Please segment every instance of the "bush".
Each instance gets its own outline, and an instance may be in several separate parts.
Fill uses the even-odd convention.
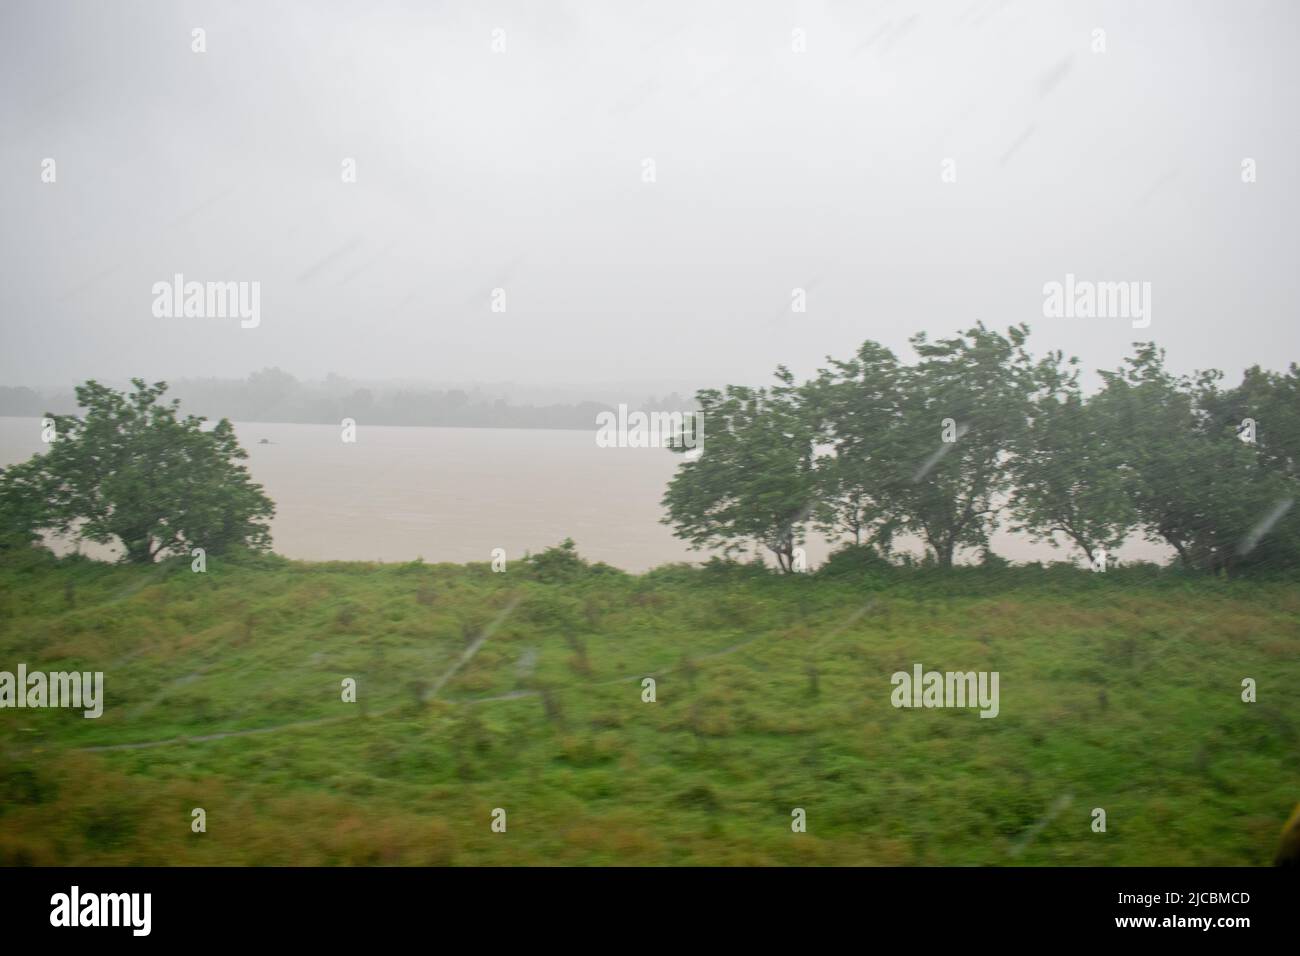
[[[740,561],[730,556],[714,556],[702,565],[702,569],[709,575],[720,577],[730,580],[744,580],[765,579],[773,576],[774,572],[757,557],[745,562]]]
[[[585,568],[585,561],[577,554],[575,541],[567,537],[560,545],[548,548],[536,555],[526,556],[524,560],[530,575],[537,580],[549,583],[573,579]]]
[[[626,572],[602,562],[589,563],[578,554],[575,543],[571,538],[567,538],[557,546],[548,548],[539,554],[525,557],[524,562],[530,578],[545,583],[571,582],[586,577],[627,577]]]
[[[889,573],[894,567],[873,548],[868,546],[850,544],[832,553],[825,562],[815,573],[819,577],[837,577],[871,575],[878,576]]]

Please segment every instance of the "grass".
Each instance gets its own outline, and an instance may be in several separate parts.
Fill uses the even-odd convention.
[[[107,704],[98,721],[71,710],[0,709],[0,864],[913,865],[1258,865],[1270,862],[1281,826],[1300,795],[1300,590],[1291,582],[1197,580],[1141,568],[1098,575],[1062,568],[923,570],[773,577],[743,566],[669,567],[634,577],[557,552],[494,574],[487,565],[302,563],[273,558],[210,561],[205,575],[181,561],[140,569],[30,553],[0,559],[0,670],[103,670]],[[1001,714],[982,720],[974,709],[895,710],[889,675],[919,662],[934,670],[998,670]],[[430,691],[495,620],[491,634],[435,696]],[[1258,681],[1258,703],[1241,701],[1242,678]],[[807,811],[807,833],[791,833],[792,809]],[[341,681],[356,679],[359,702],[342,702]],[[206,810],[207,832],[191,832],[191,809]],[[1092,808],[1106,809],[1107,832],[1092,832]],[[489,828],[496,807],[507,810],[507,833]],[[644,677],[655,677],[657,701],[642,702]]]

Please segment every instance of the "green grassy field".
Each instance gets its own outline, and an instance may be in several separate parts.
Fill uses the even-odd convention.
[[[1056,567],[773,577],[744,568],[667,568],[638,577],[561,560],[509,566],[309,564],[271,558],[211,563],[205,575],[180,562],[140,570],[30,553],[0,561],[0,670],[103,670],[107,703],[98,721],[71,710],[0,709],[0,864],[477,864],[1266,865],[1300,793],[1300,589],[1293,583],[1191,579],[1143,568],[1095,575]],[[975,709],[894,709],[889,675],[919,662],[935,670],[998,670],[1001,714],[982,720]],[[1242,678],[1258,681],[1258,703],[1241,701]],[[193,807],[205,808],[207,833],[190,832]],[[807,811],[807,833],[790,832],[794,807]],[[359,702],[342,702],[341,681],[357,680]],[[507,833],[491,832],[492,810],[507,810]],[[1092,832],[1092,808],[1106,809],[1107,833]],[[643,677],[657,680],[657,701],[642,702]]]

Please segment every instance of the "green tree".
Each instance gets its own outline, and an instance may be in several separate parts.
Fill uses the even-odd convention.
[[[1137,520],[1125,486],[1124,459],[1120,445],[1114,440],[1116,423],[1107,420],[1102,403],[1085,401],[1078,382],[1077,358],[1063,364],[1061,352],[1049,354],[1038,366],[1039,393],[1031,406],[1029,419],[1012,463],[1014,488],[1009,507],[1019,523],[1015,530],[1055,543],[1054,534],[1064,534],[1092,561],[1099,549],[1113,550],[1121,544]]]
[[[849,362],[830,360],[830,368],[820,370],[816,379],[804,386],[803,393],[818,444],[830,452],[814,459],[819,501],[815,513],[817,528],[832,538],[851,536],[854,547],[866,547],[881,558],[888,558],[900,521],[889,492],[897,477],[901,374],[895,354],[877,343],[867,341]]]
[[[817,492],[813,474],[814,430],[788,370],[783,367],[777,371],[778,384],[770,388],[727,387],[724,392],[703,389],[696,396],[705,429],[700,455],[684,461],[670,482],[662,502],[668,512],[662,522],[673,526],[676,535],[690,542],[694,548],[719,547],[730,554],[753,542],[771,551],[783,573],[793,570],[794,548],[803,541],[804,527],[816,503]],[[674,451],[686,452],[683,443],[675,443]]]
[[[1035,368],[1023,346],[1028,330],[1024,325],[1010,327],[1006,337],[979,324],[955,337],[930,343],[922,333],[910,340],[921,361],[901,371],[899,387],[899,418],[895,440],[890,443],[895,473],[889,492],[890,505],[903,529],[922,536],[940,567],[951,567],[958,547],[988,548],[988,536],[995,528],[1001,501],[1009,491],[1013,450],[1021,444],[1036,383]]]
[[[1211,370],[1192,377],[1172,375],[1164,369],[1164,352],[1151,343],[1139,343],[1123,369],[1102,373],[1106,387],[1094,398],[1112,423],[1111,432],[1125,459],[1125,489],[1147,537],[1170,544],[1185,567],[1215,573],[1232,573],[1266,536],[1278,541],[1278,524],[1296,495],[1296,481],[1273,465],[1269,454],[1238,439],[1235,425],[1210,412],[1224,401],[1218,384],[1223,373]]]
[[[1216,430],[1237,435],[1239,439],[1253,439],[1252,445],[1272,482],[1278,485],[1277,499],[1270,510],[1252,529],[1238,556],[1238,567],[1300,567],[1300,367],[1293,362],[1286,373],[1265,371],[1256,366],[1246,370],[1241,384],[1234,389],[1206,391],[1199,400]]]
[[[125,562],[148,563],[160,556],[201,548],[213,555],[241,546],[263,551],[271,544],[267,524],[275,509],[240,461],[248,457],[237,441],[231,423],[224,418],[207,430],[204,417],[178,415],[179,401],[160,402],[167,385],[135,379],[133,393],[120,393],[91,380],[76,389],[78,404],[86,410],[84,417],[52,415],[57,435],[48,452],[0,474],[0,502],[25,497],[32,527],[103,544],[119,542]]]
[[[37,469],[30,462],[0,470],[0,551],[29,547],[39,541],[45,513],[45,490],[42,477]]]
[[[1250,438],[1247,429],[1253,431],[1253,441],[1266,467],[1277,474],[1300,480],[1300,367],[1293,362],[1286,373],[1270,372],[1255,366],[1245,371],[1241,385],[1233,389],[1208,388],[1199,395],[1198,400],[1203,410],[1211,419],[1214,428],[1237,433],[1239,438]]]

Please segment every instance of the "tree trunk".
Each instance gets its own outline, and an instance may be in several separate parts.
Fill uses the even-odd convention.
[[[790,565],[785,551],[777,548],[770,548],[777,560],[778,566],[782,573],[790,573]]]
[[[152,563],[154,555],[150,537],[146,533],[143,537],[127,536],[122,537],[126,560],[130,563],[137,564]]]
[[[936,559],[939,567],[945,569],[951,569],[953,565],[953,560],[955,548],[955,540],[951,539],[931,543],[936,553]]]
[[[793,539],[788,537],[778,546],[768,545],[769,550],[775,555],[780,569],[784,573],[792,573],[793,565]]]

